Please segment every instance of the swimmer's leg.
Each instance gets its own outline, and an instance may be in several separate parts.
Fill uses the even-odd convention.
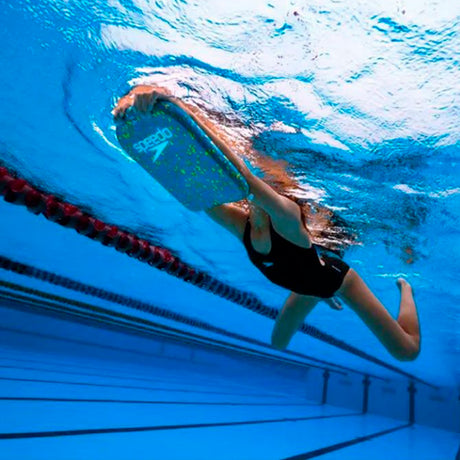
[[[273,346],[278,349],[283,349],[287,347],[292,337],[297,331],[302,324],[305,318],[313,309],[321,299],[317,297],[296,294],[292,292],[286,301],[276,321],[272,334],[271,341]]]
[[[390,353],[397,359],[403,361],[410,361],[415,359],[420,351],[420,331],[416,308],[410,285],[404,281],[398,281],[401,292],[400,312],[397,321],[393,318],[371,291],[359,275],[351,268],[347,274],[341,287],[337,292],[358,315]]]

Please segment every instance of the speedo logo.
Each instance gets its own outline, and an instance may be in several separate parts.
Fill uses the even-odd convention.
[[[152,162],[155,162],[163,152],[169,144],[169,140],[173,136],[171,131],[167,128],[158,129],[158,130],[149,136],[140,141],[133,145],[133,148],[139,153],[153,153]]]

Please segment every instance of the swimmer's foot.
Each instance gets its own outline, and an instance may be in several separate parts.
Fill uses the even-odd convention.
[[[396,282],[397,285],[400,291],[402,292],[403,289],[412,289],[411,285],[403,278],[398,278]]]
[[[420,350],[420,330],[416,305],[414,300],[412,287],[407,281],[402,278],[398,278],[396,282],[401,294],[400,307],[399,313],[397,321],[402,328],[409,336],[414,348],[419,352]]]

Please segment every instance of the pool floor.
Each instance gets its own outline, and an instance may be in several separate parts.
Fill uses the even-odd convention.
[[[262,363],[259,367],[252,365],[254,372],[232,372],[232,365],[222,368],[224,360],[204,351],[187,354],[173,341],[138,336],[132,332],[106,327],[98,329],[94,324],[41,315],[23,303],[3,299],[2,305],[0,364],[0,459],[27,459],[66,460],[96,458],[118,459],[205,460],[267,460],[320,458],[327,459],[382,459],[454,460],[460,439],[457,433],[414,425],[410,427],[406,422],[343,408],[320,404],[317,398],[304,392],[293,374]],[[244,357],[233,357],[234,366],[243,365]]]

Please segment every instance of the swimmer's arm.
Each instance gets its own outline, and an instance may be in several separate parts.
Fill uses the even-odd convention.
[[[217,223],[237,237],[238,239],[243,240],[244,231],[248,216],[248,211],[245,210],[234,204],[223,204],[207,210],[206,213]]]
[[[299,233],[302,233],[302,238],[309,238],[301,219],[298,205],[290,199],[279,194],[271,187],[261,179],[254,175],[239,156],[224,142],[219,137],[213,129],[212,123],[196,115],[192,108],[178,99],[172,98],[171,101],[187,112],[196,123],[200,126],[216,145],[240,172],[246,180],[254,197],[252,201],[257,205],[264,209],[270,216],[277,231],[289,238],[296,238]]]
[[[205,132],[222,152],[240,172],[246,180],[250,188],[250,192],[253,196],[252,201],[266,211],[269,215],[276,230],[282,235],[291,241],[302,245],[306,242],[311,245],[311,240],[303,222],[299,208],[297,204],[288,198],[281,195],[261,179],[254,175],[239,156],[224,142],[219,137],[213,129],[212,123],[196,115],[192,109],[180,100],[173,98],[169,99],[188,113],[191,117]]]

